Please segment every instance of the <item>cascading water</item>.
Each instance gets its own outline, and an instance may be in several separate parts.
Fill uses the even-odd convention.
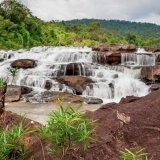
[[[121,64],[124,65],[131,65],[146,66],[151,66],[155,65],[155,56],[154,54],[150,52],[146,52],[144,49],[140,48],[139,48],[136,53],[121,53]]]
[[[0,77],[8,77],[7,69],[14,60],[21,59],[27,59],[27,58],[35,60],[37,65],[35,68],[25,69],[20,69],[19,73],[16,78],[13,84],[20,85],[24,85],[32,88],[34,93],[40,93],[46,90],[46,85],[48,81],[51,87],[48,89],[51,91],[65,91],[74,93],[73,89],[63,84],[56,82],[56,78],[59,76],[68,75],[73,75],[88,76],[93,79],[96,83],[91,83],[87,85],[86,89],[83,93],[83,96],[91,96],[101,98],[106,102],[114,101],[119,102],[120,98],[125,97],[130,95],[139,96],[143,96],[148,94],[149,87],[147,86],[138,79],[140,75],[140,70],[142,69],[123,66],[103,66],[97,63],[97,56],[96,52],[92,51],[91,48],[85,47],[35,47],[29,50],[7,51],[0,51],[0,59],[4,59],[4,61],[0,63]],[[122,54],[122,63],[126,63],[128,60],[128,58],[124,58],[125,54]],[[135,58],[133,57],[135,64],[141,63]],[[150,63],[150,59],[145,63],[143,65]],[[9,83],[11,83],[11,78],[9,78]],[[68,71],[70,67],[73,70]]]

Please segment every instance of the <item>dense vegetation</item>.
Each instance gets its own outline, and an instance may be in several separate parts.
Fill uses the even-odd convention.
[[[125,43],[123,44],[130,43],[139,46],[149,45],[154,46],[160,45],[160,38],[158,38],[159,32],[158,33],[159,26],[149,24],[147,28],[152,28],[152,25],[158,28],[156,30],[154,27],[154,33],[148,37],[141,34],[134,32],[128,25],[128,30],[125,30],[125,25],[120,25],[123,26],[121,30],[124,30],[124,33],[119,32],[119,27],[118,31],[111,26],[112,29],[106,29],[102,23],[102,21],[93,20],[89,22],[82,24],[76,24],[81,21],[78,20],[71,23],[63,21],[59,22],[53,21],[45,22],[34,16],[26,6],[16,0],[4,0],[0,5],[0,49],[9,49],[30,48],[36,46],[41,46],[45,45],[50,46],[78,45],[84,45],[91,46],[95,44],[103,42],[114,43]],[[139,30],[144,33],[144,32],[148,34],[148,30],[145,31],[143,27]]]
[[[80,19],[73,19],[75,20],[66,21],[67,24],[79,24],[88,25],[93,22],[97,21],[99,22],[101,27],[106,29],[117,34],[117,33],[122,35],[124,36],[128,33],[137,33],[139,35],[143,36],[147,38],[157,36],[157,37],[160,36],[160,26],[155,24],[150,23],[146,23],[134,22],[127,21],[121,20],[123,21],[117,20],[109,20],[91,19],[84,19],[78,20]]]

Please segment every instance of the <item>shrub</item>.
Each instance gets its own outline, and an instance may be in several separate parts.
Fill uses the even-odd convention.
[[[87,141],[90,140],[95,140],[92,135],[93,131],[95,130],[96,126],[93,120],[89,119],[87,119],[85,114],[84,112],[80,112],[78,111],[81,106],[80,104],[75,110],[74,108],[69,105],[65,108],[61,105],[61,101],[59,100],[58,102],[60,105],[58,110],[49,115],[49,119],[46,125],[43,125],[39,130],[40,137],[49,142],[53,144],[54,144],[49,150],[51,154],[53,154],[57,156],[60,156],[62,160],[64,160],[67,152],[70,148],[72,146],[79,142],[83,142],[83,147],[85,151],[87,148]]]

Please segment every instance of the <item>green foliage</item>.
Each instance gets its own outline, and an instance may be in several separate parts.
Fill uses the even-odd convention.
[[[151,46],[160,46],[160,26],[154,24],[144,23],[139,23],[126,21],[108,20],[110,21],[103,20],[91,19],[87,19],[67,21],[62,21],[54,22],[56,21],[45,22],[32,15],[31,11],[24,5],[20,1],[16,0],[5,0],[0,3],[0,49],[9,49],[30,48],[36,46],[43,46],[45,45],[49,46],[53,46],[83,45],[91,46],[98,43],[106,43],[104,42],[113,43],[120,43],[124,44],[131,43],[140,46],[150,45]]]
[[[149,23],[132,22],[128,21],[120,20],[109,20],[91,19],[76,19],[74,20],[66,21],[66,24],[78,24],[90,26],[91,23],[95,22],[99,22],[101,27],[106,29],[116,34],[120,34],[124,36],[125,35],[128,33],[137,33],[137,34],[142,36],[146,38],[158,36],[160,36],[160,26],[155,24]]]
[[[7,83],[7,79],[3,78],[0,78],[0,88],[1,88],[5,87]]]
[[[28,127],[25,127],[24,129],[23,123],[25,119],[25,117],[23,117],[23,119],[21,115],[21,122],[20,121],[19,125],[13,125],[11,130],[8,129],[8,127],[0,131],[0,159],[3,160],[21,160],[27,153],[28,155],[28,149],[27,151],[26,145],[24,139],[28,134],[33,132],[35,132]]]
[[[70,148],[72,146],[79,142],[83,142],[83,146],[85,151],[87,148],[87,141],[92,140],[94,141],[96,139],[93,139],[92,134],[96,127],[93,120],[89,119],[86,118],[84,112],[79,112],[78,110],[81,106],[82,105],[78,106],[75,110],[70,105],[65,108],[61,105],[60,105],[58,111],[53,111],[53,113],[49,115],[49,119],[46,125],[43,125],[39,130],[40,137],[41,137],[45,140],[53,144],[54,144],[52,148],[50,148],[50,153],[59,156],[61,156],[61,159],[64,159],[67,152]]]
[[[9,72],[9,73],[12,77],[11,84],[12,86],[12,83],[15,77],[17,76],[19,69],[18,67],[14,68],[10,68],[12,67],[8,68],[7,68]]]
[[[149,160],[147,156],[148,154],[143,152],[144,150],[145,149],[141,149],[134,152],[129,151],[131,150],[125,149],[127,151],[120,151],[120,152],[122,156],[121,155],[122,160]]]

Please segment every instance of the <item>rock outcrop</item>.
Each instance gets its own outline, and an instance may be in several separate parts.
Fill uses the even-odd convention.
[[[117,64],[121,63],[121,53],[126,53],[135,52],[136,50],[136,46],[131,44],[115,44],[101,43],[103,44],[98,44],[92,47],[93,52],[94,51],[97,51],[97,59],[98,63],[103,64]]]
[[[144,47],[145,51],[152,52],[160,52],[160,47],[156,47],[146,46]]]
[[[33,68],[37,65],[36,64],[35,60],[29,59],[18,59],[20,60],[15,60],[15,61],[11,63],[11,65],[14,69],[16,67],[21,68],[25,68],[23,69],[29,68]]]
[[[123,52],[132,52],[136,51],[136,46],[132,44],[112,44],[106,43],[102,43],[100,44],[94,45],[92,48],[93,51],[97,51],[104,52],[109,51],[116,52],[118,51],[122,53]]]

